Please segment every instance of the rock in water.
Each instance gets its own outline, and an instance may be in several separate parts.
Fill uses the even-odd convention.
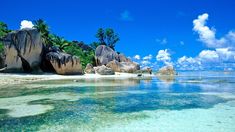
[[[169,65],[170,66],[165,66],[159,69],[159,70],[157,74],[160,75],[176,75],[176,72],[173,66]]]
[[[94,69],[92,64],[88,63],[86,66],[85,71],[85,73],[90,74],[95,74],[95,69]]]
[[[40,65],[42,57],[41,57],[43,49],[43,46],[41,37],[39,32],[35,29],[24,29],[16,31],[15,31],[8,33],[4,39],[3,43],[5,47],[5,57],[2,65],[6,66],[6,70],[4,71],[19,72],[30,72],[39,70]]]
[[[112,69],[116,72],[123,72],[132,73],[140,69],[140,67],[137,63],[131,62],[119,62],[115,60],[111,61],[107,64],[107,68],[108,67]]]
[[[112,69],[107,67],[104,65],[95,67],[94,68],[96,72],[97,73],[101,75],[114,75],[115,73]]]
[[[95,53],[96,65],[99,66],[108,64],[110,61],[115,60],[119,60],[118,54],[110,48],[104,45],[101,45],[97,47]]]
[[[82,66],[80,62],[80,59],[78,57],[74,56],[61,52],[49,52],[46,56],[46,60],[50,62],[57,74],[64,75],[79,75],[83,74]]]

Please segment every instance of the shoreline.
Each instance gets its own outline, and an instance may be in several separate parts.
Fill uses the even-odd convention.
[[[75,75],[61,75],[48,73],[40,74],[34,74],[16,73],[0,73],[0,87],[1,85],[10,84],[18,84],[32,82],[40,81],[55,80],[72,80],[89,79],[104,79],[106,78],[121,79],[136,78],[141,78],[139,77],[136,75],[138,74],[130,73],[122,73],[116,72],[115,75],[105,75],[93,74]],[[155,77],[155,75],[143,74],[142,73],[141,79],[142,78],[147,77]]]

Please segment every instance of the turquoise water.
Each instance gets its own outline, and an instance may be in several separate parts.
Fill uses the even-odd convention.
[[[120,79],[115,78],[97,79],[66,80],[46,81],[14,85],[10,85],[1,86],[0,93],[0,131],[103,131],[151,131],[188,132],[192,131],[221,132],[235,132],[235,73],[211,72],[181,72],[176,78],[164,77],[152,77],[142,78]]]

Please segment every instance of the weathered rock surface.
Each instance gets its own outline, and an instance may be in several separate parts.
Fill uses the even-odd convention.
[[[5,51],[4,58],[2,58],[4,64],[0,64],[5,66],[7,68],[3,71],[20,72],[30,72],[39,70],[40,65],[42,57],[41,57],[43,49],[43,46],[41,37],[39,32],[35,29],[21,29],[23,30],[14,31],[10,33],[9,32],[5,38],[3,38],[3,43],[5,47]]]
[[[118,62],[119,58],[119,57],[117,53],[110,48],[104,45],[101,45],[97,47],[95,53],[96,65],[99,66],[108,64],[109,62],[113,60],[117,60]]]
[[[123,54],[119,54],[118,56],[119,58],[119,62],[133,62]]]
[[[123,72],[132,73],[140,69],[140,66],[137,64],[133,62],[119,62],[115,60],[111,61],[107,64],[107,68],[108,67],[112,69],[116,72]]]
[[[176,75],[176,71],[175,71],[174,67],[169,65],[170,66],[165,66],[159,69],[158,73],[156,74],[161,75]]]
[[[49,63],[50,62],[57,74],[64,75],[79,75],[83,74],[82,66],[80,62],[80,59],[78,57],[74,56],[61,52],[51,52],[46,55],[46,59]]]
[[[88,63],[86,66],[85,71],[84,69],[85,73],[90,74],[95,74],[95,69],[94,69],[92,64]]]
[[[100,66],[94,67],[96,73],[97,73],[101,75],[114,75],[115,73],[112,69],[107,67],[104,65]]]

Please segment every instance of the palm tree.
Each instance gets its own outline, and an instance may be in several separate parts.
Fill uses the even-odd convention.
[[[34,28],[36,28],[40,33],[42,37],[43,41],[46,45],[51,45],[51,40],[49,34],[50,30],[49,32],[49,28],[45,21],[41,19],[37,19],[39,20],[34,21]]]
[[[53,45],[59,47],[60,50],[63,51],[65,47],[69,46],[70,44],[70,42],[69,42],[62,37],[60,37],[56,35],[50,35],[51,41]]]

